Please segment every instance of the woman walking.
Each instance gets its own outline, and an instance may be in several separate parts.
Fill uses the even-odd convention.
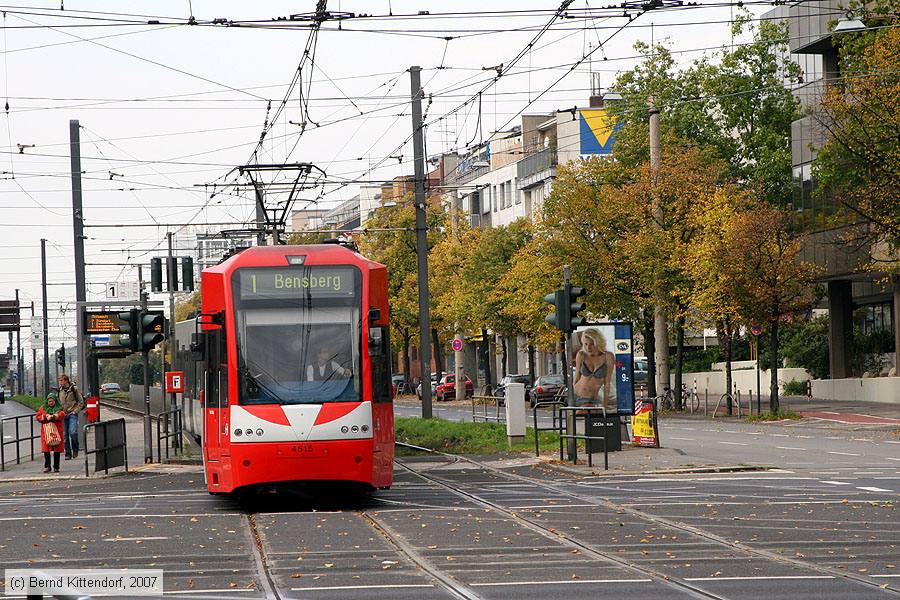
[[[63,422],[65,414],[61,407],[56,393],[51,392],[39,408],[35,419],[41,424],[41,450],[44,455],[44,473],[51,473],[51,452],[53,456],[53,471],[58,473],[60,468],[60,455],[64,451],[63,432]]]

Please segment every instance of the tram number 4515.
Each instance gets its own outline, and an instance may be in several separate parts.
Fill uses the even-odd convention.
[[[283,458],[311,458],[324,456],[327,452],[327,448],[320,445],[312,444],[292,444],[283,451],[278,452]]]

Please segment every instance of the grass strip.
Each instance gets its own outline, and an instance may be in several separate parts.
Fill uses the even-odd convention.
[[[41,406],[42,400],[40,397],[27,395],[15,395],[8,399],[17,402],[35,411]]]
[[[529,452],[534,450],[534,434],[532,428],[527,428],[525,442],[509,445],[505,426],[497,423],[483,422],[474,423],[449,421],[437,418],[428,419],[414,418],[396,418],[395,423],[395,437],[397,441],[455,454],[491,454],[509,452]],[[559,435],[552,431],[540,431],[539,442],[542,451],[559,450]],[[397,449],[402,452],[402,448]]]

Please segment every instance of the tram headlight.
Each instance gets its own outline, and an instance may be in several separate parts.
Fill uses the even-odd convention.
[[[253,434],[253,430],[249,428],[245,432],[247,436],[252,436]]]
[[[349,432],[349,428],[346,426],[342,426],[341,429],[341,433],[343,433],[345,434]]]
[[[263,434],[263,428],[262,430],[261,428],[256,430],[256,435],[258,436],[262,436]]]
[[[351,428],[351,430],[353,433],[357,433],[359,431],[359,427],[357,425],[353,425]]]
[[[236,428],[234,431],[236,437],[240,437],[242,435],[242,431],[240,428]]]
[[[361,426],[361,431],[364,433],[368,432],[369,428],[369,426],[364,424],[364,425]]]

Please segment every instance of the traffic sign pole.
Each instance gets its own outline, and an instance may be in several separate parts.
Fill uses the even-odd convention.
[[[759,337],[762,332],[762,327],[758,324],[751,324],[751,333],[755,336],[756,356],[756,366],[757,410],[757,415],[761,414],[761,401],[760,394],[761,390],[760,385],[760,366],[759,343]]]

